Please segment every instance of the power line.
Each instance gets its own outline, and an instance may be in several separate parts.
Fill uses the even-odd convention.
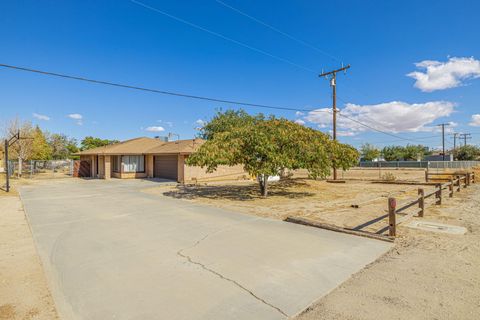
[[[275,27],[263,21],[244,12],[239,9],[232,6],[220,0],[216,0],[216,2],[227,8],[228,8],[266,27],[292,40],[296,42],[312,49],[338,62],[342,62],[338,58],[309,43],[294,36]]]
[[[213,31],[191,22],[168,13],[156,8],[136,0],[130,0],[131,2],[153,11],[159,13],[177,21],[181,22],[190,26],[198,29],[226,40],[255,51],[275,59],[305,70],[311,72],[317,72],[314,70],[303,66],[284,58],[277,56],[265,51],[236,40],[219,33]],[[344,116],[339,113],[339,115],[351,120],[361,125],[370,129],[402,140],[413,141],[413,139],[405,138],[388,133],[384,131],[380,130],[356,120]],[[293,110],[304,111],[315,111],[313,110],[304,110],[287,108],[283,108],[267,107],[273,109]],[[232,102],[216,99],[211,100],[213,101],[230,103]],[[254,105],[242,103],[236,103],[243,105],[248,106],[252,106],[261,107],[258,105]],[[193,98],[201,98],[199,97],[192,97]]]
[[[399,140],[395,140],[383,141],[372,142],[372,144],[385,144],[397,142],[404,141],[403,139]],[[431,135],[433,136],[429,136],[416,138],[414,140],[420,141],[421,140],[427,140],[435,138],[439,138],[438,137],[437,135]]]
[[[122,88],[154,93],[173,96],[199,100],[217,102],[235,105],[281,110],[308,112],[324,112],[332,114],[331,110],[325,109],[311,109],[299,108],[284,106],[286,107],[237,101],[201,96],[155,89],[124,84],[82,77],[58,73],[23,67],[5,64],[0,63],[0,67],[21,71],[62,78],[67,79],[80,81]],[[401,140],[414,141],[413,139],[404,138],[376,128],[338,112],[338,115],[365,127],[377,132],[394,137]]]
[[[16,70],[25,71],[39,74],[46,75],[87,82],[117,87],[149,92],[180,97],[216,102],[253,107],[273,109],[295,111],[301,111],[306,112],[315,111],[312,109],[306,109],[287,107],[280,107],[268,105],[251,103],[229,100],[207,97],[167,91],[142,87],[111,82],[64,74],[57,73],[22,67],[4,64],[0,64],[0,67],[8,68]]]
[[[133,0],[129,0],[133,3],[168,17],[177,21],[185,24],[218,37],[249,49],[262,54],[291,65],[304,70],[311,72],[316,72],[316,71],[307,67],[301,65],[289,60],[260,49],[234,39],[191,22],[166,12],[154,7],[148,5],[139,1]]]
[[[383,131],[369,125],[359,121],[355,119],[345,115],[340,112],[338,112],[338,115],[345,118],[350,120],[361,125],[377,132],[383,133],[383,134],[391,136],[401,140],[408,141],[415,141],[415,139],[404,138],[400,136],[395,135],[385,131]]]

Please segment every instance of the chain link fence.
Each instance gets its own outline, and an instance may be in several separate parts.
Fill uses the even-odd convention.
[[[69,159],[65,160],[36,160],[22,161],[21,168],[18,160],[9,161],[9,176],[12,178],[43,179],[58,178],[65,178],[72,177],[73,173],[74,160]]]
[[[363,161],[359,163],[359,167],[364,168],[412,168],[435,169],[470,169],[473,167],[480,166],[480,161],[380,161],[376,162],[370,161]]]

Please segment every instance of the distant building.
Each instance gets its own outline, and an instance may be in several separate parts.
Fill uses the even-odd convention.
[[[446,154],[445,156],[445,160],[442,154],[431,154],[433,155],[425,156],[425,161],[453,161],[453,154]]]

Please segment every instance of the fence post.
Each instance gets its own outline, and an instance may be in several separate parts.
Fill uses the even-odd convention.
[[[425,171],[425,181],[428,182],[428,167]]]
[[[449,196],[450,198],[453,197],[454,189],[454,181],[452,177],[450,177],[449,190]]]
[[[467,179],[466,174],[463,175],[464,181],[464,186],[462,187],[467,188]]]
[[[460,176],[458,175],[456,175],[457,192],[460,192],[461,191],[460,182]]]
[[[435,194],[436,200],[435,204],[441,205],[442,201],[442,184],[435,184],[436,188],[438,188],[438,189]]]
[[[394,198],[388,198],[388,202],[389,220],[389,236],[395,237],[396,235],[396,199]]]
[[[423,188],[419,188],[418,190],[419,200],[419,207],[420,209],[418,217],[423,217],[424,215],[424,208],[425,210],[424,201],[424,190]]]
[[[466,185],[469,186],[470,186],[470,173],[467,173],[466,176]]]

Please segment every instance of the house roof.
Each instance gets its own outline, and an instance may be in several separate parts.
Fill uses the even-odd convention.
[[[101,147],[94,148],[82,151],[76,154],[79,155],[105,155],[138,154],[144,154],[148,150],[152,148],[166,143],[158,139],[151,138],[145,137],[140,137]]]
[[[128,140],[118,143],[86,150],[76,153],[76,155],[123,155],[146,154],[188,154],[194,152],[200,145],[204,143],[204,140],[200,139],[194,139],[174,141],[167,142],[152,138],[144,137],[137,138]]]
[[[189,154],[194,152],[206,141],[202,139],[190,139],[188,140],[170,141],[158,146],[152,148],[147,151],[148,154]]]

